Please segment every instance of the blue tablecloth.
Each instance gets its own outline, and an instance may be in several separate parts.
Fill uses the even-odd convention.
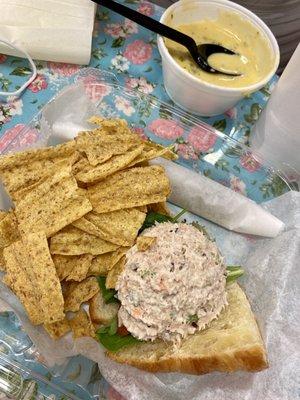
[[[116,74],[120,82],[130,88],[137,88],[145,93],[152,94],[172,104],[165,91],[162,78],[161,61],[157,48],[155,35],[131,22],[101,7],[97,12],[93,42],[91,66],[111,71]],[[10,313],[1,313],[0,318],[0,339],[3,344],[2,350],[16,359],[24,365],[44,376],[52,382],[58,384],[82,399],[90,399],[102,392],[99,398],[122,399],[103,379],[94,363],[82,357],[75,357],[66,366],[50,370],[43,366],[40,356],[22,329],[14,315]],[[18,133],[51,98],[65,79],[77,72],[80,67],[72,65],[59,64],[48,62],[37,62],[38,76],[20,99],[11,99],[6,103],[0,103],[0,152],[4,151],[18,137]],[[274,77],[268,85],[258,92],[251,95],[225,114],[203,120],[221,131],[243,143],[248,143],[251,125],[256,121],[269,96],[271,89],[278,78]],[[219,168],[226,171],[229,166],[239,172],[239,178],[235,178],[230,184],[233,189],[246,194],[248,184],[254,187],[257,201],[274,197],[283,193],[286,187],[279,178],[265,182],[260,170],[260,164],[252,158],[232,153],[229,160],[219,160]],[[13,91],[19,87],[30,72],[26,60],[0,55],[0,89]],[[146,1],[132,0],[124,0],[127,4],[152,17],[159,18],[163,10]],[[181,142],[177,139],[178,148],[187,159],[194,157],[193,143]],[[165,116],[161,114],[161,120],[156,123],[160,133],[160,138],[163,138],[164,132],[162,124]],[[254,176],[250,183],[243,182],[243,174]],[[124,104],[124,114],[131,112]],[[198,146],[206,146],[209,144],[196,142]],[[30,141],[30,135],[24,139]],[[53,391],[53,398],[58,398]]]

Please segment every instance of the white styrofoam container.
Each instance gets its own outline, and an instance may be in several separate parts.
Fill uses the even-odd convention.
[[[176,104],[189,111],[202,116],[211,116],[221,114],[232,107],[247,94],[260,89],[269,81],[276,71],[278,67],[280,57],[278,44],[273,34],[263,21],[253,13],[247,9],[233,2],[226,0],[186,0],[176,2],[165,11],[161,18],[160,22],[169,25],[172,16],[172,25],[175,26],[183,23],[194,22],[204,19],[216,19],[221,10],[238,13],[244,18],[253,23],[264,35],[268,41],[274,55],[274,61],[273,66],[268,75],[262,80],[255,84],[239,88],[231,88],[214,85],[199,79],[182,68],[171,56],[166,46],[162,37],[158,36],[158,47],[161,54],[165,88],[170,97]]]

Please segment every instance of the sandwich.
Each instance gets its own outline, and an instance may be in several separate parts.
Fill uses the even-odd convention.
[[[256,320],[246,296],[235,280],[244,272],[237,266],[227,267],[217,245],[197,223],[190,224],[183,222],[179,223],[167,217],[159,223],[152,221],[149,227],[142,232],[135,244],[127,253],[124,268],[116,280],[115,289],[107,289],[104,276],[99,278],[101,290],[90,302],[90,315],[93,323],[101,325],[97,332],[97,338],[107,350],[107,355],[116,361],[152,372],[177,372],[193,374],[203,374],[215,371],[231,372],[239,370],[254,372],[262,370],[268,366],[265,347]]]

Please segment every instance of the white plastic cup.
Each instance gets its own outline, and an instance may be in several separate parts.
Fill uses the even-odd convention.
[[[300,177],[300,79],[300,44],[299,44],[272,93],[266,107],[262,112],[250,135],[250,143],[251,149],[258,152],[266,159],[274,163],[289,176],[295,174]]]
[[[167,9],[162,16],[160,21],[165,24],[170,24],[172,13],[172,26],[180,25],[184,23],[195,22],[204,19],[216,19],[221,11],[229,11],[237,13],[254,24],[259,31],[263,33],[269,43],[274,56],[274,63],[269,73],[260,81],[255,84],[239,88],[231,88],[214,85],[204,81],[194,76],[181,67],[170,55],[162,37],[158,36],[158,48],[161,54],[165,88],[170,98],[178,105],[190,112],[203,116],[211,116],[223,113],[232,107],[246,95],[259,89],[265,85],[271,78],[278,68],[280,55],[277,42],[273,34],[263,21],[253,13],[247,9],[237,4],[227,0],[183,0],[175,3]]]

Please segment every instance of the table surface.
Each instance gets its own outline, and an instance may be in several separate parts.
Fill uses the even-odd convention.
[[[150,93],[170,103],[163,87],[160,56],[157,49],[155,36],[134,24],[102,8],[97,11],[93,43],[91,66],[113,72],[119,79],[122,84],[132,88],[137,88],[146,94]],[[95,399],[100,392],[101,399],[121,399],[101,376],[96,365],[91,361],[79,356],[72,359],[63,367],[51,369],[46,368],[38,351],[23,331],[16,317],[10,313],[0,313],[0,340],[2,344],[0,349],[23,365],[76,395],[81,399]],[[20,140],[25,144],[33,140],[29,133],[20,139],[19,132],[54,94],[63,81],[78,71],[79,67],[69,65],[41,62],[37,62],[38,76],[20,99],[12,99],[7,103],[0,103],[0,153],[20,144]],[[266,102],[277,78],[274,78],[265,88],[245,99],[224,115],[205,119],[206,122],[243,143],[248,143],[251,125],[258,119],[259,113]],[[281,194],[284,190],[280,181],[262,182],[260,165],[251,158],[240,159],[238,155],[232,153],[229,164],[242,177],[244,173],[253,176],[251,183],[259,200],[271,198]],[[28,74],[28,67],[24,60],[0,55],[0,87],[11,90],[19,86]],[[126,3],[155,18],[159,18],[162,12],[161,8],[145,1],[126,0]],[[245,194],[248,189],[242,178],[234,180],[231,184],[232,188]],[[219,164],[220,169],[230,168],[224,161]],[[124,115],[130,112],[123,103]]]

